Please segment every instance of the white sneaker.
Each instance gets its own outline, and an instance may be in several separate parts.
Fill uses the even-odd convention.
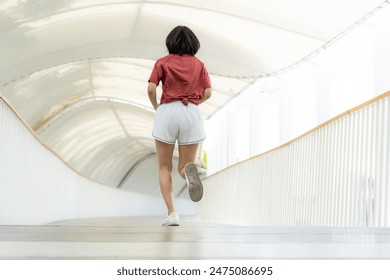
[[[163,220],[162,225],[165,226],[179,226],[179,216],[177,212],[172,212],[167,218]]]
[[[185,175],[187,182],[190,197],[192,201],[196,202],[200,201],[203,195],[203,186],[201,181],[199,177],[198,171],[196,165],[193,163],[187,163],[185,166]]]

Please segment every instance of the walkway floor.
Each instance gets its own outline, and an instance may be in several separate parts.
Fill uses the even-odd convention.
[[[40,226],[0,226],[0,259],[136,259],[140,260],[161,259],[289,259],[390,259],[390,229],[338,228],[277,228],[251,227],[209,224],[198,221],[193,218],[182,218],[182,224],[178,227],[160,227],[161,218],[149,217],[141,218],[106,218],[66,221]]]

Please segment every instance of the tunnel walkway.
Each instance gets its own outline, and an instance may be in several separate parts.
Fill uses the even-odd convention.
[[[340,228],[286,228],[252,227],[204,223],[192,217],[182,217],[180,227],[160,227],[160,217],[118,217],[116,218],[105,218],[70,220],[39,226],[0,226],[0,259],[137,259],[141,260],[162,259],[316,259],[390,259],[390,229]]]

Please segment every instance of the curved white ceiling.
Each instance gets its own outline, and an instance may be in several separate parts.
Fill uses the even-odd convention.
[[[10,0],[0,2],[0,90],[17,111],[38,135],[66,161],[82,174],[111,186],[153,194],[158,190],[157,171],[154,144],[151,134],[154,114],[146,93],[147,80],[155,60],[166,54],[165,37],[175,25],[187,25],[198,35],[201,44],[198,57],[205,62],[211,76],[213,87],[213,96],[206,104],[200,105],[206,119],[259,77],[270,75],[289,67],[323,46],[387,1],[379,0],[301,0],[297,1],[279,0],[253,0],[227,1],[193,0],[189,1],[73,0]],[[182,189],[183,182],[175,175],[176,194]]]

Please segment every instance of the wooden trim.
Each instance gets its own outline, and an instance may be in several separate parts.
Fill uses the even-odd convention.
[[[283,148],[290,145],[295,142],[308,135],[313,133],[318,130],[335,121],[358,110],[378,101],[379,100],[384,98],[390,96],[390,91],[388,91],[375,97],[365,102],[346,111],[328,120],[312,129],[293,139],[287,142],[282,144],[279,146],[267,151],[244,160],[236,163],[225,168],[220,170],[217,172],[205,178],[206,179],[235,166],[245,162],[248,161],[252,160],[256,158],[261,157],[267,154]]]
[[[38,142],[58,158],[69,168],[73,171],[80,176],[85,178],[100,185],[114,189],[116,189],[116,188],[103,183],[89,177],[81,173],[73,167],[68,164],[61,156],[45,143],[40,138],[35,132],[23,119],[17,112],[13,107],[7,100],[0,92],[0,100],[3,100],[4,102],[13,112],[22,123],[38,141]]]

